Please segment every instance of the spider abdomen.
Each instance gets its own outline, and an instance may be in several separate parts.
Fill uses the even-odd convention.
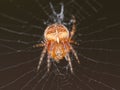
[[[49,26],[48,26],[45,31],[44,35],[45,39],[46,40],[50,41],[50,40],[54,41],[58,41],[59,40],[60,41],[64,39],[68,39],[69,38],[69,34],[68,30],[64,25],[60,24],[53,24]]]

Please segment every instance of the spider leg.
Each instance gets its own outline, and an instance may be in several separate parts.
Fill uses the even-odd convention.
[[[40,68],[41,63],[43,60],[43,58],[46,52],[47,47],[45,47],[42,52],[40,58],[37,68],[38,71]]]
[[[44,43],[40,43],[38,44],[33,45],[33,48],[40,47],[42,47],[46,45]]]
[[[77,45],[81,45],[79,43],[73,40],[70,40],[70,43]]]
[[[76,31],[76,20],[74,16],[72,16],[72,23],[73,21],[72,30],[70,33],[71,37],[70,35],[70,40],[72,38]]]
[[[69,55],[68,53],[65,57],[65,58],[68,62],[70,67],[71,73],[73,73],[73,70],[71,60]]]
[[[47,65],[47,71],[49,72],[50,71],[50,67],[51,63],[50,60],[50,56],[48,54]]]
[[[76,59],[79,64],[80,64],[80,61],[76,52],[72,46],[70,44],[70,48]]]

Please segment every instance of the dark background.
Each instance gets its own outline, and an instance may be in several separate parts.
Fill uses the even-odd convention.
[[[75,11],[79,11],[79,8],[75,7],[76,9],[72,11],[72,6],[66,7],[65,20],[70,19],[70,15],[73,14],[76,16],[78,25],[77,28],[77,32],[75,35],[74,39],[80,43],[80,46],[72,45],[78,53],[81,63],[79,66],[75,60],[73,62],[73,68],[76,75],[71,75],[70,72],[66,73],[66,71],[63,67],[66,62],[62,62],[58,65],[60,69],[64,75],[57,75],[56,68],[55,66],[52,67],[50,77],[47,76],[40,82],[35,90],[42,90],[43,87],[45,88],[43,90],[115,90],[113,89],[120,90],[119,82],[120,84],[120,30],[119,32],[120,26],[120,0],[97,0],[101,3],[102,7],[97,9],[100,10],[96,13],[88,9],[90,16],[85,15],[86,19],[80,20],[78,14],[75,13]],[[49,19],[42,8],[38,6],[34,0],[0,0],[0,87],[4,85],[4,88],[0,88],[0,90],[19,90],[32,78],[37,74],[35,71],[27,75],[26,71],[27,72],[36,67],[38,63],[39,58],[42,48],[32,48],[32,44],[33,45],[37,43],[33,41],[43,40],[43,36],[44,30],[47,25],[43,24],[43,22]],[[37,81],[43,77],[46,70],[47,69],[43,70],[46,65],[47,64],[43,64],[41,69],[42,73],[25,88],[24,90],[31,90],[32,86],[33,88]],[[85,34],[96,31],[107,26],[113,26],[115,27],[105,29],[108,30],[95,34],[84,37],[84,33]],[[118,38],[110,40],[101,42],[92,42],[84,44],[78,40],[86,41],[89,40],[95,40],[104,39],[107,38]],[[23,32],[31,34],[36,34],[41,36],[41,38],[32,36],[27,36],[23,34],[21,35],[14,33],[10,33],[11,29],[18,32]],[[48,0],[38,0],[42,6],[49,6],[45,10],[50,13],[49,2]],[[52,0],[51,2],[59,9],[59,3],[64,2],[66,6],[70,1],[65,1]],[[104,49],[100,51],[94,50],[82,49],[82,47],[87,48],[101,48]],[[82,56],[82,54],[95,60],[98,63],[95,63]],[[76,0],[77,3],[84,6],[84,0]],[[31,62],[19,66],[18,64],[26,61]],[[32,42],[34,43],[26,44],[20,41]],[[97,21],[97,19],[103,17],[103,20]],[[109,48],[113,50],[110,51],[104,51]],[[79,36],[79,33],[83,34],[83,36]],[[16,80],[17,77],[21,77],[20,79]],[[89,28],[85,29],[83,28],[89,26]],[[9,54],[8,52],[13,52],[13,54]],[[104,20],[104,17],[107,17],[107,19]],[[74,59],[73,55],[70,56]],[[92,88],[88,87],[89,84]],[[36,61],[30,61],[34,59]],[[11,50],[14,48],[15,50]],[[45,57],[44,63],[46,59]],[[67,27],[70,28],[70,26]],[[87,0],[90,1],[92,0]]]

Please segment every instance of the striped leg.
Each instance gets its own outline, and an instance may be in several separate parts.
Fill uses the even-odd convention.
[[[73,73],[73,69],[71,61],[69,54],[68,53],[65,57],[66,60],[68,61],[70,68],[71,73]]]
[[[78,63],[80,64],[80,61],[76,52],[72,46],[70,46],[70,48],[72,51],[72,52],[74,55]]]
[[[37,68],[38,71],[40,68],[40,66],[43,60],[43,58],[46,52],[47,47],[45,47],[42,52],[40,58]]]
[[[72,38],[76,31],[76,20],[74,16],[72,16],[73,23],[72,30],[70,33],[71,34],[70,39]]]
[[[47,70],[49,73],[51,64],[50,60],[50,56],[48,54],[47,65]]]

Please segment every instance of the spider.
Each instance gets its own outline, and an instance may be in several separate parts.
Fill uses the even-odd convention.
[[[63,24],[62,23],[64,19],[64,7],[63,3],[60,3],[61,7],[61,11],[60,13],[56,13],[56,12],[51,2],[50,3],[49,2],[50,6],[50,7],[53,13],[53,16],[52,14],[51,19],[55,22],[52,24],[48,25],[44,32],[44,41],[41,43],[34,45],[34,47],[44,47],[43,52],[42,50],[40,58],[37,68],[37,70],[39,70],[45,54],[47,53],[47,70],[49,73],[51,64],[50,60],[51,58],[55,61],[58,62],[64,58],[67,60],[70,68],[71,73],[73,73],[73,70],[71,60],[69,54],[71,52],[73,53],[78,63],[80,63],[79,59],[76,52],[72,46],[70,45],[74,43],[75,44],[79,44],[71,39],[74,35],[76,31],[76,20],[74,16],[72,16],[72,29],[70,33],[69,31],[65,25]]]
[[[75,51],[71,45],[72,43],[76,43],[75,44],[77,43],[73,41],[72,38],[74,36],[76,29],[76,20],[74,16],[72,16],[72,19],[73,23],[71,32],[68,31],[68,30],[63,24],[57,23],[52,24],[47,27],[44,32],[44,41],[45,42],[34,45],[34,47],[39,47],[43,46],[44,48],[41,54],[40,58],[37,68],[38,71],[40,68],[40,66],[43,60],[44,55],[47,53],[47,71],[51,70],[50,69],[51,62],[50,61],[51,58],[57,62],[58,62],[64,58],[67,60],[70,68],[71,73],[73,73],[73,70],[71,60],[69,54],[72,50],[72,52],[74,55],[78,63],[80,63],[79,59],[76,52]]]

